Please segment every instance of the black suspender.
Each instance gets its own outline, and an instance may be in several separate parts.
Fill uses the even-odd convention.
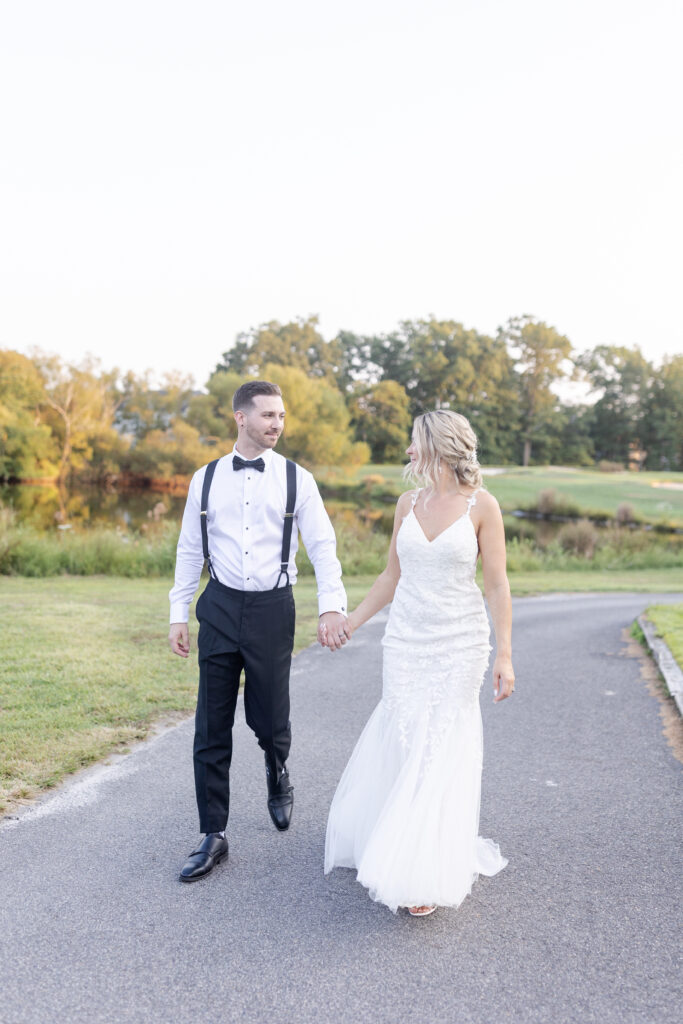
[[[278,589],[283,573],[286,577],[286,586],[290,584],[288,569],[291,541],[294,511],[296,499],[296,464],[288,459],[286,464],[287,486],[287,492],[286,509],[284,521],[280,572],[274,589]]]
[[[212,578],[216,578],[211,563],[208,545],[207,516],[208,498],[211,485],[218,459],[211,462],[207,465],[202,488],[200,519],[202,539],[203,553],[207,566],[209,574]]]
[[[282,576],[286,577],[286,586],[290,583],[288,570],[296,495],[296,464],[291,460],[287,460],[286,465],[287,490],[286,509],[284,520],[280,571],[274,590],[279,587]],[[209,492],[218,460],[218,458],[209,463],[206,468],[202,489],[200,518],[203,553],[210,576],[216,578],[211,562],[208,545],[207,514]]]

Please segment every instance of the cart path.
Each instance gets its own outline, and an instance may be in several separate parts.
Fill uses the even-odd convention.
[[[498,841],[511,864],[498,877],[480,879],[463,905],[417,921],[373,903],[350,870],[322,876],[326,815],[336,782],[380,692],[381,636],[386,612],[365,626],[339,654],[311,647],[295,659],[292,680],[293,753],[290,762],[296,796],[292,830],[278,835],[267,816],[262,756],[240,712],[235,730],[229,860],[194,886],[179,884],[177,873],[197,837],[191,763],[192,723],[184,722],[116,764],[87,775],[0,829],[2,933],[1,1024],[197,1022],[432,1022],[489,1024],[493,1021],[620,1024],[675,1021],[681,1000],[675,908],[681,897],[681,770],[662,734],[659,706],[640,677],[640,660],[626,654],[621,632],[651,602],[682,600],[683,595],[595,594],[523,598],[514,600],[515,697],[494,708],[488,678],[482,696],[485,744],[481,833]]]

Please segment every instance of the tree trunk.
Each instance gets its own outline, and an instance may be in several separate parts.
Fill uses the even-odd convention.
[[[526,438],[524,442],[523,457],[523,467],[528,467],[530,462],[531,452],[531,440]]]

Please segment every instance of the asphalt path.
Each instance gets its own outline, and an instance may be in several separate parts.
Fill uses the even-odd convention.
[[[681,769],[662,733],[659,706],[640,676],[640,659],[626,654],[621,632],[649,604],[683,596],[610,594],[529,597],[514,601],[514,659],[518,682],[514,698],[494,707],[488,679],[482,695],[485,740],[481,832],[499,842],[510,866],[495,878],[481,878],[462,906],[419,921],[372,902],[349,869],[322,876],[325,823],[333,790],[362,726],[379,698],[382,614],[357,633],[350,646],[336,654],[312,646],[295,659],[292,682],[294,747],[290,762],[296,800],[292,828],[287,834],[276,833],[267,815],[262,757],[240,711],[235,731],[229,860],[196,885],[179,884],[176,873],[197,838],[191,766],[192,723],[172,729],[113,765],[90,772],[0,829],[2,929],[0,935],[0,1019],[4,1024],[170,1022],[414,1022],[583,1022],[679,1022],[681,1002],[677,910],[681,893]]]

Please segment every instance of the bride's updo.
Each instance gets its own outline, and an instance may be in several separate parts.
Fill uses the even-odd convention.
[[[417,459],[414,466],[406,466],[404,476],[435,489],[439,480],[439,471],[444,464],[451,468],[458,483],[468,487],[479,488],[482,484],[482,473],[477,457],[477,439],[466,417],[449,410],[436,410],[417,416],[413,426],[413,442],[417,450]]]

